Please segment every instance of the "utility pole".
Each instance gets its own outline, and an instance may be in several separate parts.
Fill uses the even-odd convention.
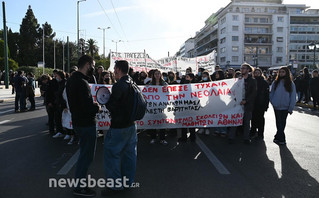
[[[56,69],[56,51],[55,40],[54,43],[54,69]]]
[[[44,24],[43,25],[43,75],[45,72],[45,37]]]
[[[110,29],[110,27],[104,28],[98,27],[99,30],[103,30],[103,56],[104,62],[103,60],[104,64],[104,67],[106,67],[105,52],[105,31],[106,29]]]
[[[70,59],[69,46],[69,38],[67,35],[67,61],[68,59],[67,66],[67,72],[71,71],[70,70]]]
[[[64,42],[62,42],[63,54],[62,53],[63,57],[62,63],[63,65],[63,70],[65,73],[65,54],[64,50],[65,52],[64,46]]]
[[[87,0],[78,0],[77,3],[77,46],[78,58],[80,58],[80,46],[79,39],[80,41],[79,36],[79,30],[80,32],[79,27],[79,3]]]
[[[8,60],[8,49],[7,32],[6,20],[5,9],[5,3],[3,0],[2,4],[3,10],[3,29],[4,45],[4,54],[5,52],[4,56],[5,74],[5,88],[8,89],[9,87],[9,77]]]

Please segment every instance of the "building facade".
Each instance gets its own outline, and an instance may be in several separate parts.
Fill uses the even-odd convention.
[[[232,0],[226,7],[213,14],[205,21],[205,25],[200,31],[196,33],[195,42],[194,55],[199,56],[207,54],[214,50],[217,50],[217,64],[224,68],[231,67],[239,67],[243,62],[247,62],[254,66],[267,68],[285,65],[294,64],[301,68],[305,66],[311,67],[314,59],[313,51],[308,48],[310,43],[319,41],[319,10],[310,9],[305,5],[298,5],[282,4],[282,0]],[[319,51],[316,56],[318,60]]]

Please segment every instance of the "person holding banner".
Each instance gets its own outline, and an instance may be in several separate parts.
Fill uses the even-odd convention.
[[[92,96],[90,87],[88,83],[89,77],[93,75],[94,69],[94,63],[93,58],[87,55],[83,55],[78,61],[78,71],[74,72],[67,82],[66,87],[68,102],[72,116],[72,124],[75,132],[79,138],[80,144],[80,154],[78,158],[77,163],[75,174],[75,178],[83,181],[87,182],[86,178],[87,176],[88,169],[94,157],[96,144],[96,139],[97,135],[96,130],[96,115],[101,109],[97,102],[94,102]],[[77,196],[84,196],[91,197],[96,195],[95,191],[88,188],[81,188],[79,183],[78,186],[74,189],[73,194]]]
[[[243,128],[244,135],[243,139],[245,144],[249,144],[251,143],[250,136],[250,122],[252,118],[252,113],[256,96],[257,92],[257,85],[256,81],[252,76],[253,71],[253,67],[249,64],[244,62],[241,66],[241,72],[243,79],[244,77],[245,95],[243,100],[242,100],[240,104],[244,107],[244,113],[243,124],[244,130]],[[230,130],[229,135],[229,143],[233,143],[234,140],[236,135],[236,128],[235,130],[233,126]]]
[[[124,190],[125,184],[130,185],[134,182],[136,170],[137,144],[137,127],[135,122],[130,119],[133,108],[133,97],[130,92],[133,81],[128,75],[129,66],[127,61],[123,60],[115,62],[114,70],[115,78],[117,81],[112,88],[112,93],[109,100],[106,105],[106,108],[110,111],[111,117],[111,125],[104,139],[104,167],[106,179],[110,179],[118,182],[123,185],[117,185],[111,188],[107,188],[102,191],[102,196],[109,196],[115,194]]]
[[[285,132],[284,132],[286,124],[288,113],[292,114],[294,107],[296,103],[296,89],[294,84],[292,78],[290,71],[287,67],[281,67],[278,72],[277,76],[271,87],[270,97],[270,101],[274,108],[275,114],[277,131],[275,136],[273,142],[279,145],[285,145],[286,143]]]
[[[191,68],[187,68],[188,72],[185,77],[185,84],[196,83],[195,79],[195,75],[193,73],[189,73],[189,72]],[[186,142],[187,140],[187,130],[188,128],[182,128],[182,132],[181,136],[178,140],[178,142]],[[189,137],[191,141],[191,142],[195,142],[196,138],[195,132],[195,128],[189,128],[190,136]]]
[[[200,76],[202,80],[201,79],[200,83],[211,82],[211,78],[207,70],[200,70],[202,68],[199,68],[199,73],[198,71],[199,74],[201,71],[201,75],[198,76]],[[209,135],[210,133],[210,129],[208,128],[204,129],[206,128],[201,128],[197,131],[199,134],[203,134],[205,131],[205,135]]]
[[[154,144],[156,142],[156,138],[157,132],[159,133],[160,143],[163,145],[167,145],[168,143],[165,139],[165,130],[163,129],[154,129],[150,132],[151,138],[150,144]],[[151,85],[163,86],[167,86],[168,84],[169,83],[165,82],[161,73],[159,70],[155,69],[154,74],[152,78]]]

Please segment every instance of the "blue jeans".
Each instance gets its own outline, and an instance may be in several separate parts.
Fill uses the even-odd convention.
[[[118,128],[110,128],[107,132],[104,141],[104,166],[106,179],[112,178],[114,182],[117,179],[123,179],[124,175],[128,180],[125,184],[130,185],[134,182],[136,170],[137,146],[137,141],[136,124],[126,128],[116,129]],[[123,190],[123,185],[121,186],[116,186],[111,189],[118,190]]]
[[[277,132],[275,136],[275,139],[281,142],[285,142],[286,141],[285,136],[284,130],[285,130],[287,115],[288,117],[288,110],[278,110],[274,109],[275,113],[276,122]]]
[[[74,130],[77,135],[78,135],[80,143],[80,154],[77,163],[75,174],[75,178],[80,178],[78,179],[86,178],[89,166],[93,160],[95,154],[96,142],[97,135],[96,132],[96,126],[82,127],[75,127],[74,125]]]

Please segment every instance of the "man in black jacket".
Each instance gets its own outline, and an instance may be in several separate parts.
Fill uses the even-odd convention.
[[[313,110],[316,110],[316,106],[318,105],[319,101],[319,81],[318,70],[314,70],[313,73],[313,77],[310,81],[310,89],[313,100]]]
[[[247,63],[243,63],[241,66],[241,70],[242,76],[244,79],[245,87],[244,85],[245,91],[245,98],[241,101],[240,105],[244,106],[243,128],[244,136],[244,143],[246,144],[250,144],[250,122],[252,118],[252,113],[257,92],[257,85],[256,81],[252,76],[253,68]],[[230,131],[229,138],[229,142],[232,143],[234,139],[237,131],[232,128]]]
[[[98,103],[94,102],[91,94],[91,90],[88,83],[89,76],[93,74],[94,69],[93,64],[93,58],[89,56],[85,55],[79,59],[78,64],[79,69],[75,72],[72,75],[68,80],[66,85],[66,89],[70,111],[72,115],[72,122],[74,130],[77,134],[80,140],[80,154],[78,159],[77,164],[75,175],[76,179],[86,179],[87,173],[89,166],[93,160],[95,151],[96,143],[96,115],[101,109]],[[96,193],[92,190],[88,188],[81,188],[78,185],[74,190],[74,195],[83,196],[95,196]]]
[[[132,80],[128,75],[128,61],[122,60],[115,63],[114,70],[115,77],[117,81],[112,88],[112,93],[106,107],[110,111],[111,117],[111,125],[105,137],[104,144],[104,166],[106,178],[107,180],[120,181],[122,185],[110,187],[102,191],[102,196],[108,196],[120,192],[125,188],[129,188],[134,181],[136,169],[136,156],[137,142],[136,125],[134,121],[130,121],[130,117],[133,107],[133,99],[130,93],[131,88],[130,84]]]

